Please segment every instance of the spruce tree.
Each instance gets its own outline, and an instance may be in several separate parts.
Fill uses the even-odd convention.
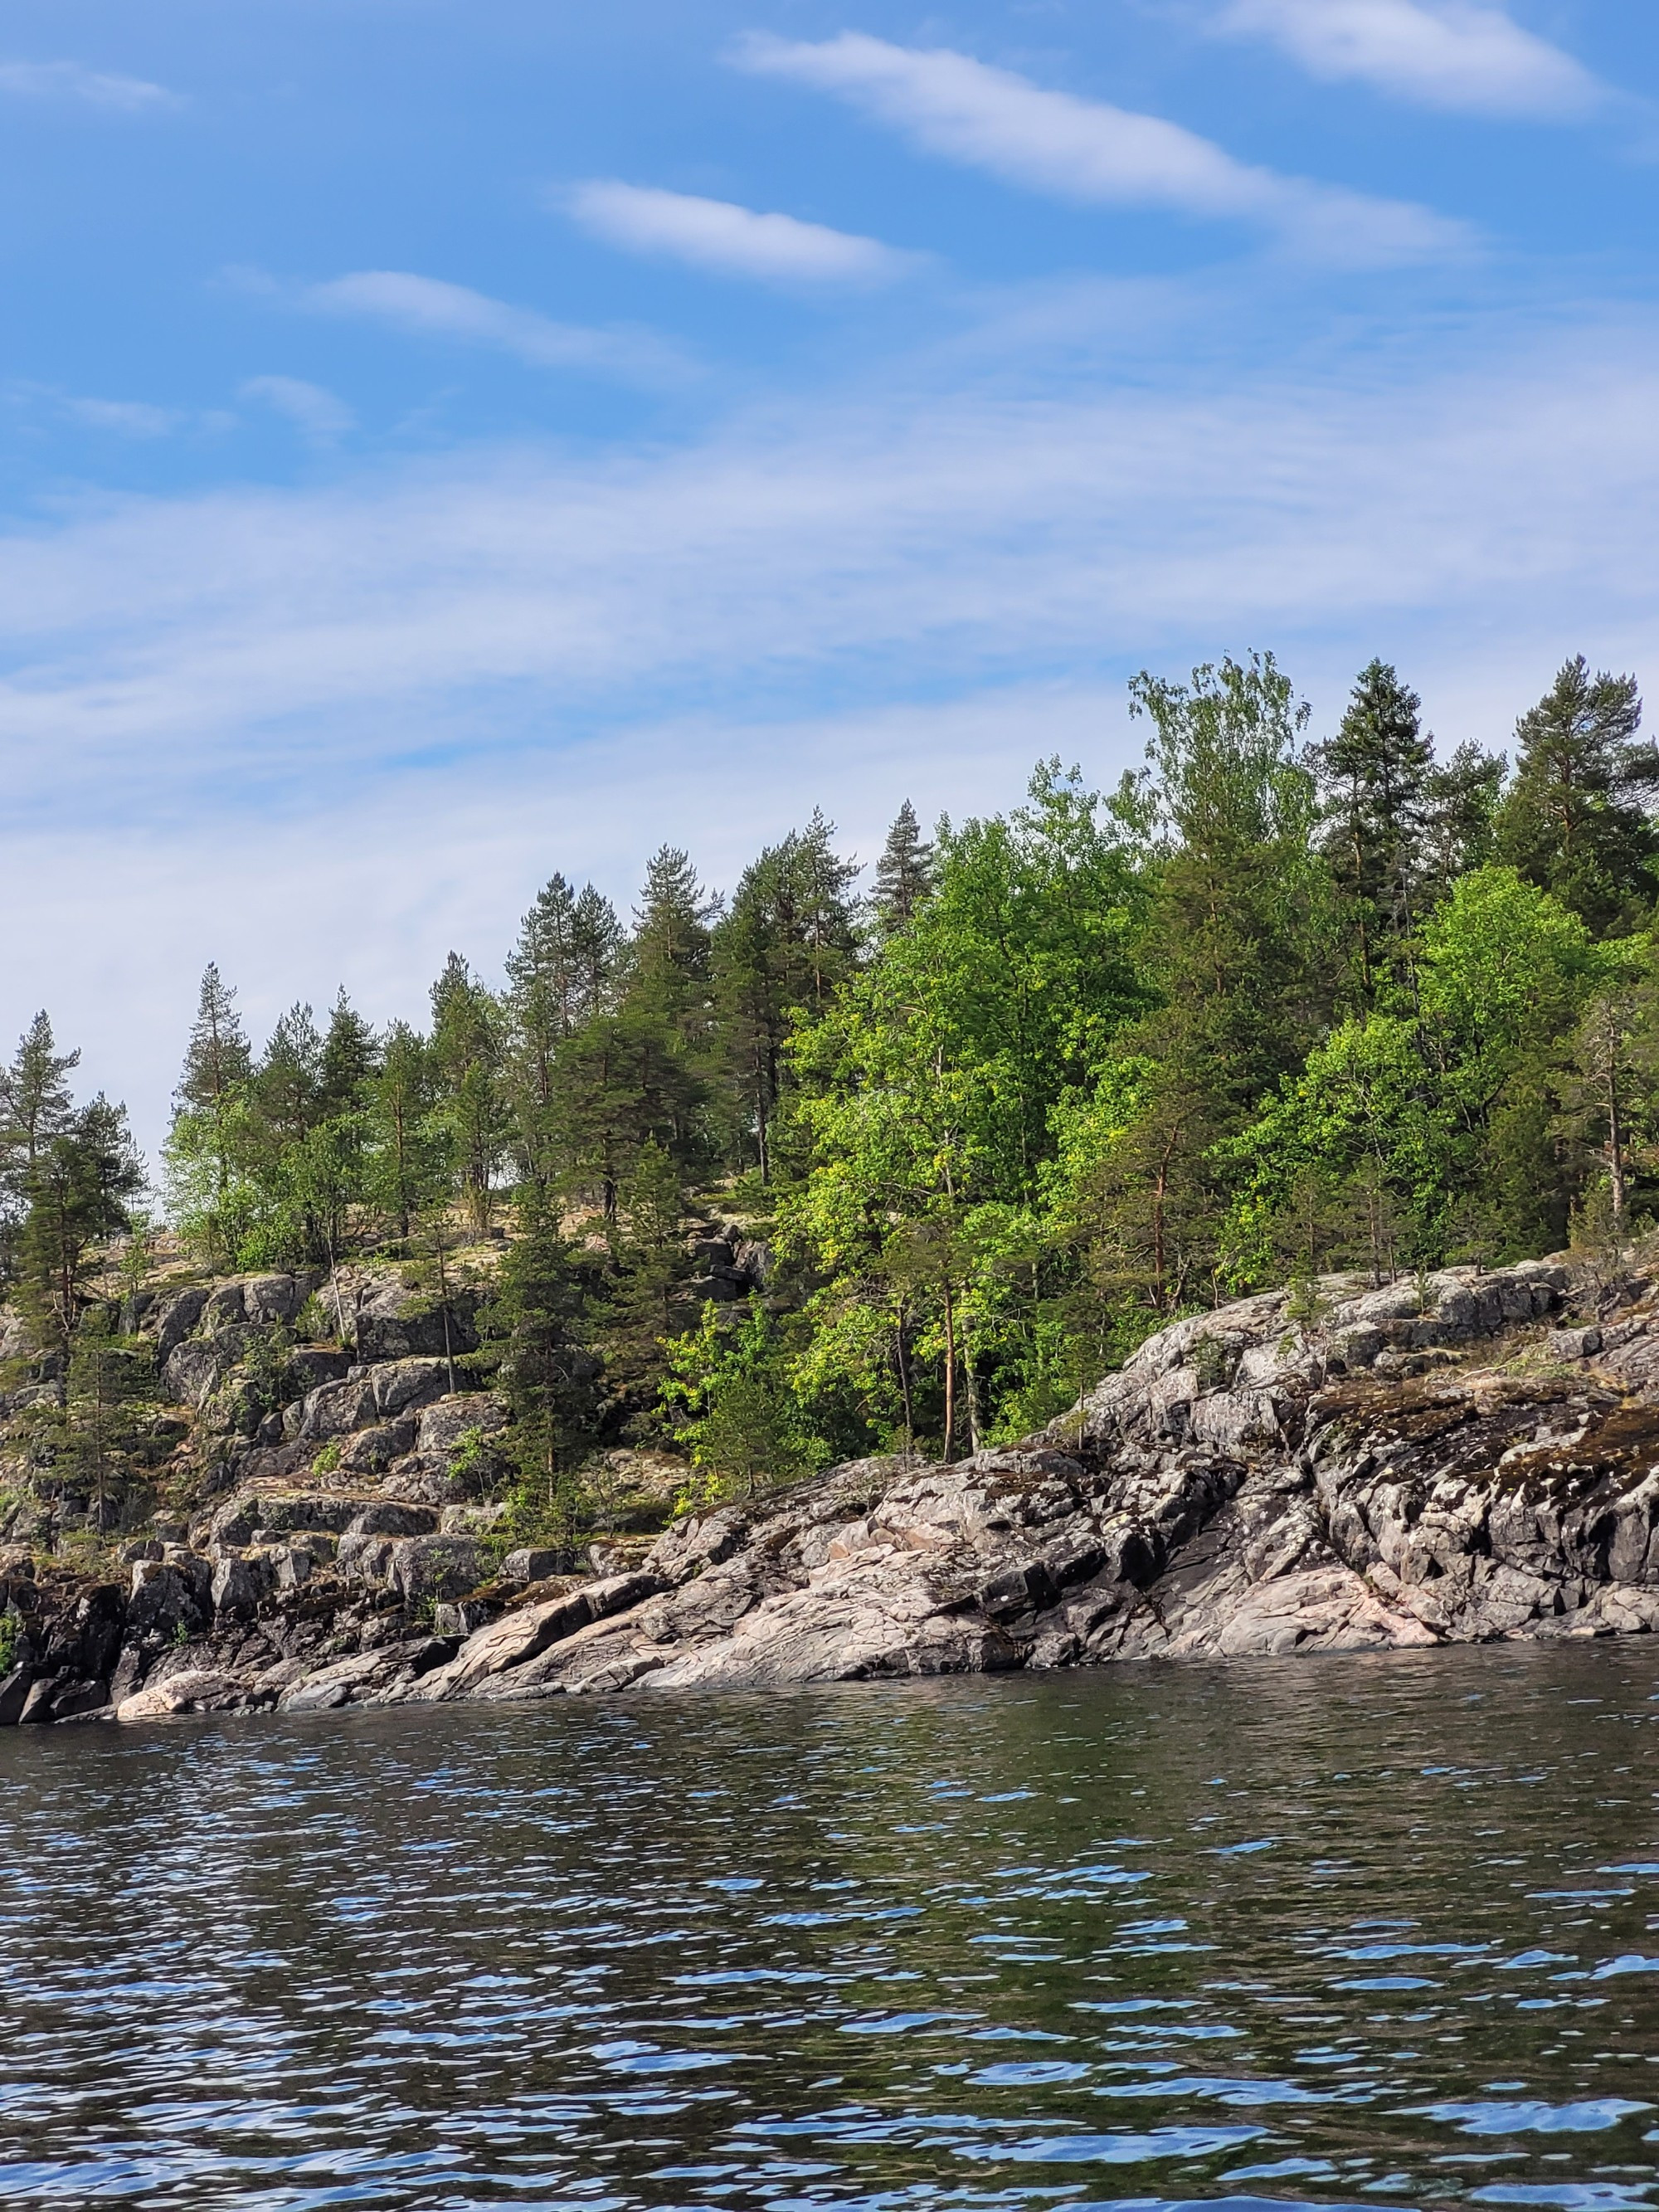
[[[1399,971],[1413,925],[1413,880],[1430,808],[1428,787],[1433,767],[1433,739],[1420,729],[1419,696],[1402,684],[1394,668],[1376,659],[1359,675],[1336,736],[1310,750],[1310,759],[1326,796],[1323,848],[1337,888],[1352,970],[1352,988],[1361,1006],[1370,1006],[1392,975]]]
[[[579,1468],[597,1415],[599,1364],[584,1344],[586,1300],[571,1246],[562,1232],[556,1204],[533,1182],[520,1189],[516,1235],[504,1256],[490,1314],[492,1331],[501,1348],[502,1382],[513,1416],[512,1447],[532,1519],[568,1544],[575,1535],[582,1509]]]
[[[1590,672],[1582,654],[1565,664],[1549,693],[1518,721],[1516,771],[1497,819],[1498,855],[1539,887],[1548,890],[1597,933],[1625,933],[1646,921],[1659,885],[1659,830],[1645,803],[1659,785],[1659,748],[1638,739],[1642,708],[1635,678]]]
[[[1419,867],[1422,902],[1433,905],[1447,896],[1459,877],[1492,859],[1495,817],[1502,798],[1507,764],[1504,756],[1490,754],[1467,740],[1430,772],[1425,786],[1425,815]]]
[[[202,975],[197,1014],[190,1033],[183,1069],[174,1098],[173,1129],[169,1147],[181,1176],[187,1158],[206,1165],[213,1192],[213,1214],[222,1217],[234,1173],[236,1108],[246,1097],[252,1071],[252,1054],[236,1005],[236,989],[225,984],[216,963],[209,963]],[[220,1232],[210,1231],[210,1241],[218,1243]]]
[[[318,1104],[325,1118],[355,1112],[362,1104],[366,1089],[378,1066],[378,1048],[372,1026],[350,1006],[344,987],[341,986],[324,1036],[319,1065]]]
[[[934,884],[933,847],[922,837],[913,804],[907,797],[892,824],[874,872],[874,903],[880,927],[889,932],[907,927]]]

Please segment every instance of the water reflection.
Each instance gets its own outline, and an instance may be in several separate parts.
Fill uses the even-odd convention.
[[[1659,1650],[1638,1643],[837,1690],[810,1694],[181,1723],[139,1734],[76,1728],[0,1737],[3,2202],[314,2207],[940,2207],[1480,2203],[1596,2209],[1652,2205],[1659,2180],[1659,1844],[1654,1750]]]

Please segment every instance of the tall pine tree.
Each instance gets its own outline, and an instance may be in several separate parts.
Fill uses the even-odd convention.
[[[1582,654],[1564,665],[1548,694],[1518,721],[1516,771],[1496,822],[1498,854],[1529,881],[1551,891],[1594,931],[1622,933],[1643,926],[1650,915],[1659,880],[1659,830],[1645,803],[1659,787],[1659,748],[1638,739],[1642,708],[1635,677],[1590,672]]]

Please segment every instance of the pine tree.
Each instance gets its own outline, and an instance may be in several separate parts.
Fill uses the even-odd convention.
[[[186,1107],[217,1117],[234,1093],[246,1083],[252,1073],[252,1054],[235,1003],[237,992],[224,983],[216,963],[210,963],[204,971],[199,991],[198,1012],[191,1029],[176,1097]]]
[[[607,1057],[611,1079],[623,1091],[599,1103],[599,1118],[619,1135],[623,1152],[609,1170],[612,1178],[649,1136],[662,1143],[688,1171],[706,1164],[711,1149],[706,1123],[708,1082],[714,1048],[710,925],[720,911],[720,902],[705,893],[686,853],[665,845],[653,858],[647,872],[627,957],[627,978]]]
[[[324,1039],[319,1065],[318,1104],[325,1119],[355,1111],[362,1105],[366,1089],[378,1066],[378,1048],[373,1028],[351,1006],[344,988],[340,987]]]
[[[72,1096],[66,1077],[80,1064],[80,1051],[58,1054],[49,1015],[42,1009],[21,1038],[11,1066],[0,1070],[0,1148],[14,1172],[27,1176],[46,1145],[67,1128],[72,1117]]]
[[[1582,654],[1564,665],[1548,695],[1518,721],[1516,775],[1498,816],[1498,854],[1536,885],[1550,890],[1595,932],[1622,933],[1640,926],[1650,913],[1659,880],[1659,829],[1644,802],[1659,786],[1659,748],[1637,741],[1642,710],[1636,678],[1601,672],[1592,677]]]
[[[921,837],[915,807],[907,797],[890,830],[881,857],[877,862],[874,878],[876,914],[882,929],[889,932],[908,927],[921,902],[930,894],[934,883],[933,847]]]
[[[143,1187],[143,1170],[131,1143],[125,1109],[99,1096],[82,1115],[72,1117],[41,1143],[26,1172],[24,1193],[28,1206],[20,1240],[20,1296],[26,1310],[52,1341],[66,1349],[78,1326],[91,1255],[128,1225],[127,1204]]]
[[[1413,878],[1430,811],[1428,788],[1433,765],[1432,738],[1420,730],[1419,696],[1403,684],[1392,667],[1376,659],[1360,673],[1336,736],[1310,750],[1310,759],[1327,796],[1322,846],[1339,892],[1344,933],[1349,942],[1353,988],[1360,1005],[1370,1006],[1401,964],[1413,926]]]
[[[323,1042],[309,1005],[297,1002],[280,1017],[256,1066],[252,1085],[252,1101],[258,1122],[262,1164],[267,1174],[276,1171],[283,1150],[301,1141],[323,1115]]]
[[[517,945],[506,961],[510,986],[505,1001],[508,1026],[505,1079],[514,1123],[514,1147],[525,1174],[546,1187],[557,1178],[562,1167],[558,1056],[584,1024],[607,1010],[622,933],[614,909],[590,884],[576,895],[562,875],[554,875],[524,919]]]
[[[772,1179],[773,1130],[788,1085],[784,1046],[799,1023],[820,1018],[857,956],[857,921],[849,891],[858,872],[857,861],[842,859],[833,849],[834,825],[817,809],[805,830],[765,850],[744,873],[712,939],[711,973],[720,1043],[737,1124],[737,1157],[746,1163],[750,1143],[763,1186]]]
[[[842,858],[834,851],[835,824],[816,806],[805,830],[796,841],[793,869],[802,939],[811,981],[811,1011],[815,1018],[822,1014],[830,995],[854,959],[857,940],[857,915],[850,894],[860,870],[855,857]]]

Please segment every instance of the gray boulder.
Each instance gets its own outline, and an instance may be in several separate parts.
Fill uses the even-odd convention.
[[[502,1559],[498,1572],[500,1581],[526,1584],[576,1571],[576,1554],[571,1550],[549,1547],[526,1547],[514,1550]]]
[[[477,1350],[475,1297],[452,1291],[447,1310],[429,1293],[410,1287],[393,1274],[374,1277],[357,1289],[347,1319],[361,1358],[367,1362],[398,1361],[415,1357],[455,1357]]]
[[[326,1534],[343,1534],[372,1501],[362,1495],[325,1492],[278,1492],[252,1490],[237,1492],[216,1510],[208,1526],[208,1540],[222,1547],[242,1548],[253,1541],[257,1532],[280,1535],[316,1531]]]
[[[400,1360],[375,1367],[370,1377],[375,1410],[383,1420],[430,1406],[443,1396],[448,1386],[447,1364],[442,1360],[416,1358]]]
[[[309,1392],[301,1403],[296,1434],[303,1441],[325,1441],[349,1434],[374,1422],[376,1412],[373,1386],[362,1370],[353,1370],[344,1380],[323,1385]]]
[[[132,1629],[171,1632],[181,1626],[193,1632],[204,1626],[211,1607],[212,1567],[206,1559],[169,1563],[148,1559],[134,1563],[128,1606],[128,1621]]]
[[[164,1365],[173,1351],[193,1332],[200,1319],[209,1295],[208,1285],[192,1285],[158,1297],[144,1316],[144,1325],[155,1332],[157,1361]]]
[[[299,1390],[301,1397],[325,1384],[343,1380],[356,1363],[353,1353],[325,1346],[302,1346],[295,1347],[289,1355],[289,1364],[293,1381],[291,1387]]]
[[[346,1534],[350,1536],[366,1535],[405,1538],[437,1533],[440,1516],[434,1508],[386,1499],[375,1499],[364,1507],[350,1522]]]
[[[226,1556],[214,1568],[210,1589],[211,1604],[216,1615],[251,1617],[270,1595],[276,1583],[275,1566],[265,1553],[258,1553],[246,1556]]]
[[[366,1532],[343,1536],[337,1554],[337,1568],[343,1580],[380,1585],[386,1583],[400,1540],[393,1536]]]
[[[309,1285],[290,1273],[278,1273],[249,1278],[242,1285],[244,1313],[249,1322],[266,1326],[292,1322],[305,1303]]]
[[[498,1437],[507,1426],[509,1416],[504,1401],[493,1394],[482,1392],[443,1397],[428,1404],[421,1414],[415,1447],[422,1455],[449,1455],[473,1435],[485,1441]]]
[[[432,1535],[410,1539],[398,1544],[388,1566],[386,1580],[407,1602],[415,1603],[425,1599],[457,1599],[473,1590],[483,1577],[485,1559],[477,1541],[464,1536]]]
[[[356,1431],[345,1443],[338,1462],[341,1471],[356,1474],[380,1474],[409,1453],[415,1441],[416,1425],[412,1414]]]
[[[248,1318],[245,1305],[245,1289],[242,1281],[234,1280],[217,1285],[210,1291],[201,1314],[200,1327],[204,1334],[216,1334],[228,1327],[245,1324]]]

